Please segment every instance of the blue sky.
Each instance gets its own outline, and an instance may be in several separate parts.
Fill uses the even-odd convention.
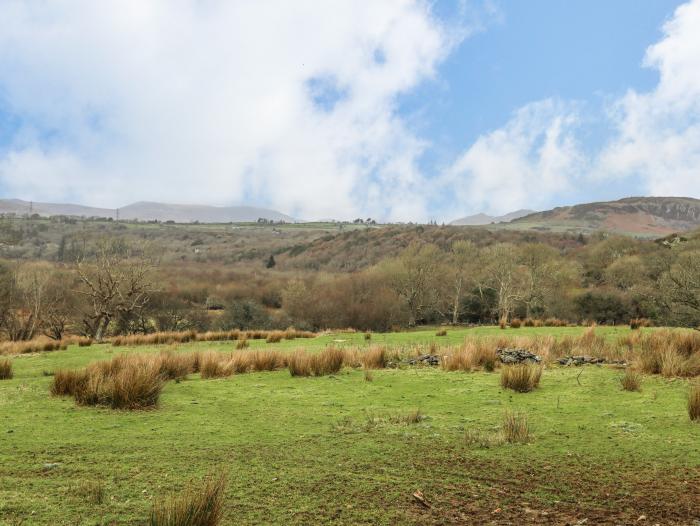
[[[482,211],[497,213],[633,195],[685,194],[700,198],[700,58],[700,0],[685,2],[666,0],[533,0],[529,1],[475,0],[426,2],[415,0],[305,2],[251,5],[247,2],[105,0],[98,8],[86,0],[64,5],[7,0],[0,7],[0,53],[0,196],[38,200],[67,201],[114,207],[140,200],[218,204],[253,204],[269,206],[303,218],[371,216],[391,220],[444,220]]]

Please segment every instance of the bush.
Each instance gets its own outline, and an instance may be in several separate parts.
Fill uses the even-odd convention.
[[[442,337],[447,336],[447,330],[445,329],[441,329],[437,331],[436,334],[437,337]]]
[[[516,318],[512,320],[511,321],[510,325],[512,329],[517,329],[521,328],[522,324],[522,322],[520,319]]]
[[[12,363],[11,359],[0,359],[0,380],[7,379],[13,379]]]
[[[226,484],[226,475],[215,477],[211,475],[201,483],[189,483],[185,490],[179,494],[166,499],[159,500],[154,503],[150,518],[150,526],[216,526],[221,522],[223,513],[223,501]]]
[[[532,391],[539,386],[543,368],[539,365],[524,364],[506,366],[502,368],[500,382],[502,387],[514,390],[514,391],[523,393]]]

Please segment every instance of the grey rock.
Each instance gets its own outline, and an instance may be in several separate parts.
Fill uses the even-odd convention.
[[[497,354],[501,362],[505,364],[517,364],[528,363],[535,364],[541,362],[541,358],[533,353],[524,349],[517,349],[499,348],[497,350]]]

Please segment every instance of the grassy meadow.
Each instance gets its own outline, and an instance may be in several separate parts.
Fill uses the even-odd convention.
[[[147,524],[154,502],[182,490],[188,482],[209,474],[227,473],[222,524],[691,524],[700,517],[700,426],[688,417],[687,401],[690,379],[643,375],[640,392],[621,389],[622,368],[611,366],[563,367],[547,364],[538,389],[519,394],[500,387],[500,371],[448,372],[439,367],[404,366],[366,371],[345,367],[337,374],[315,377],[292,377],[288,370],[239,374],[217,379],[201,379],[199,373],[165,383],[157,409],[129,411],[77,405],[73,399],[49,395],[54,370],[78,368],[125,353],[187,352],[196,350],[233,351],[236,342],[198,342],[171,346],[114,347],[108,344],[12,357],[13,378],[0,381],[0,524],[74,525]],[[337,333],[276,343],[250,339],[246,352],[265,349],[321,351],[328,346],[363,348],[378,344],[402,350],[405,355],[462,343],[466,337],[552,335],[558,338],[580,335],[585,329],[568,327],[507,329],[483,328],[447,330],[447,336],[437,337],[435,329],[373,335],[369,342],[362,333]],[[523,444],[490,439],[499,436],[504,417],[513,412],[526,415],[530,436]],[[611,342],[630,332],[627,328],[597,328]]]

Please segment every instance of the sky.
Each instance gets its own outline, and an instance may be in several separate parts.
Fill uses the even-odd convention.
[[[136,201],[267,206],[301,219],[370,217],[386,221],[445,221],[480,212],[500,214],[523,208],[541,210],[556,206],[639,195],[680,195],[700,198],[700,0],[529,0],[352,0],[251,2],[247,0],[85,0],[1,0],[0,17],[0,197],[117,208]]]

